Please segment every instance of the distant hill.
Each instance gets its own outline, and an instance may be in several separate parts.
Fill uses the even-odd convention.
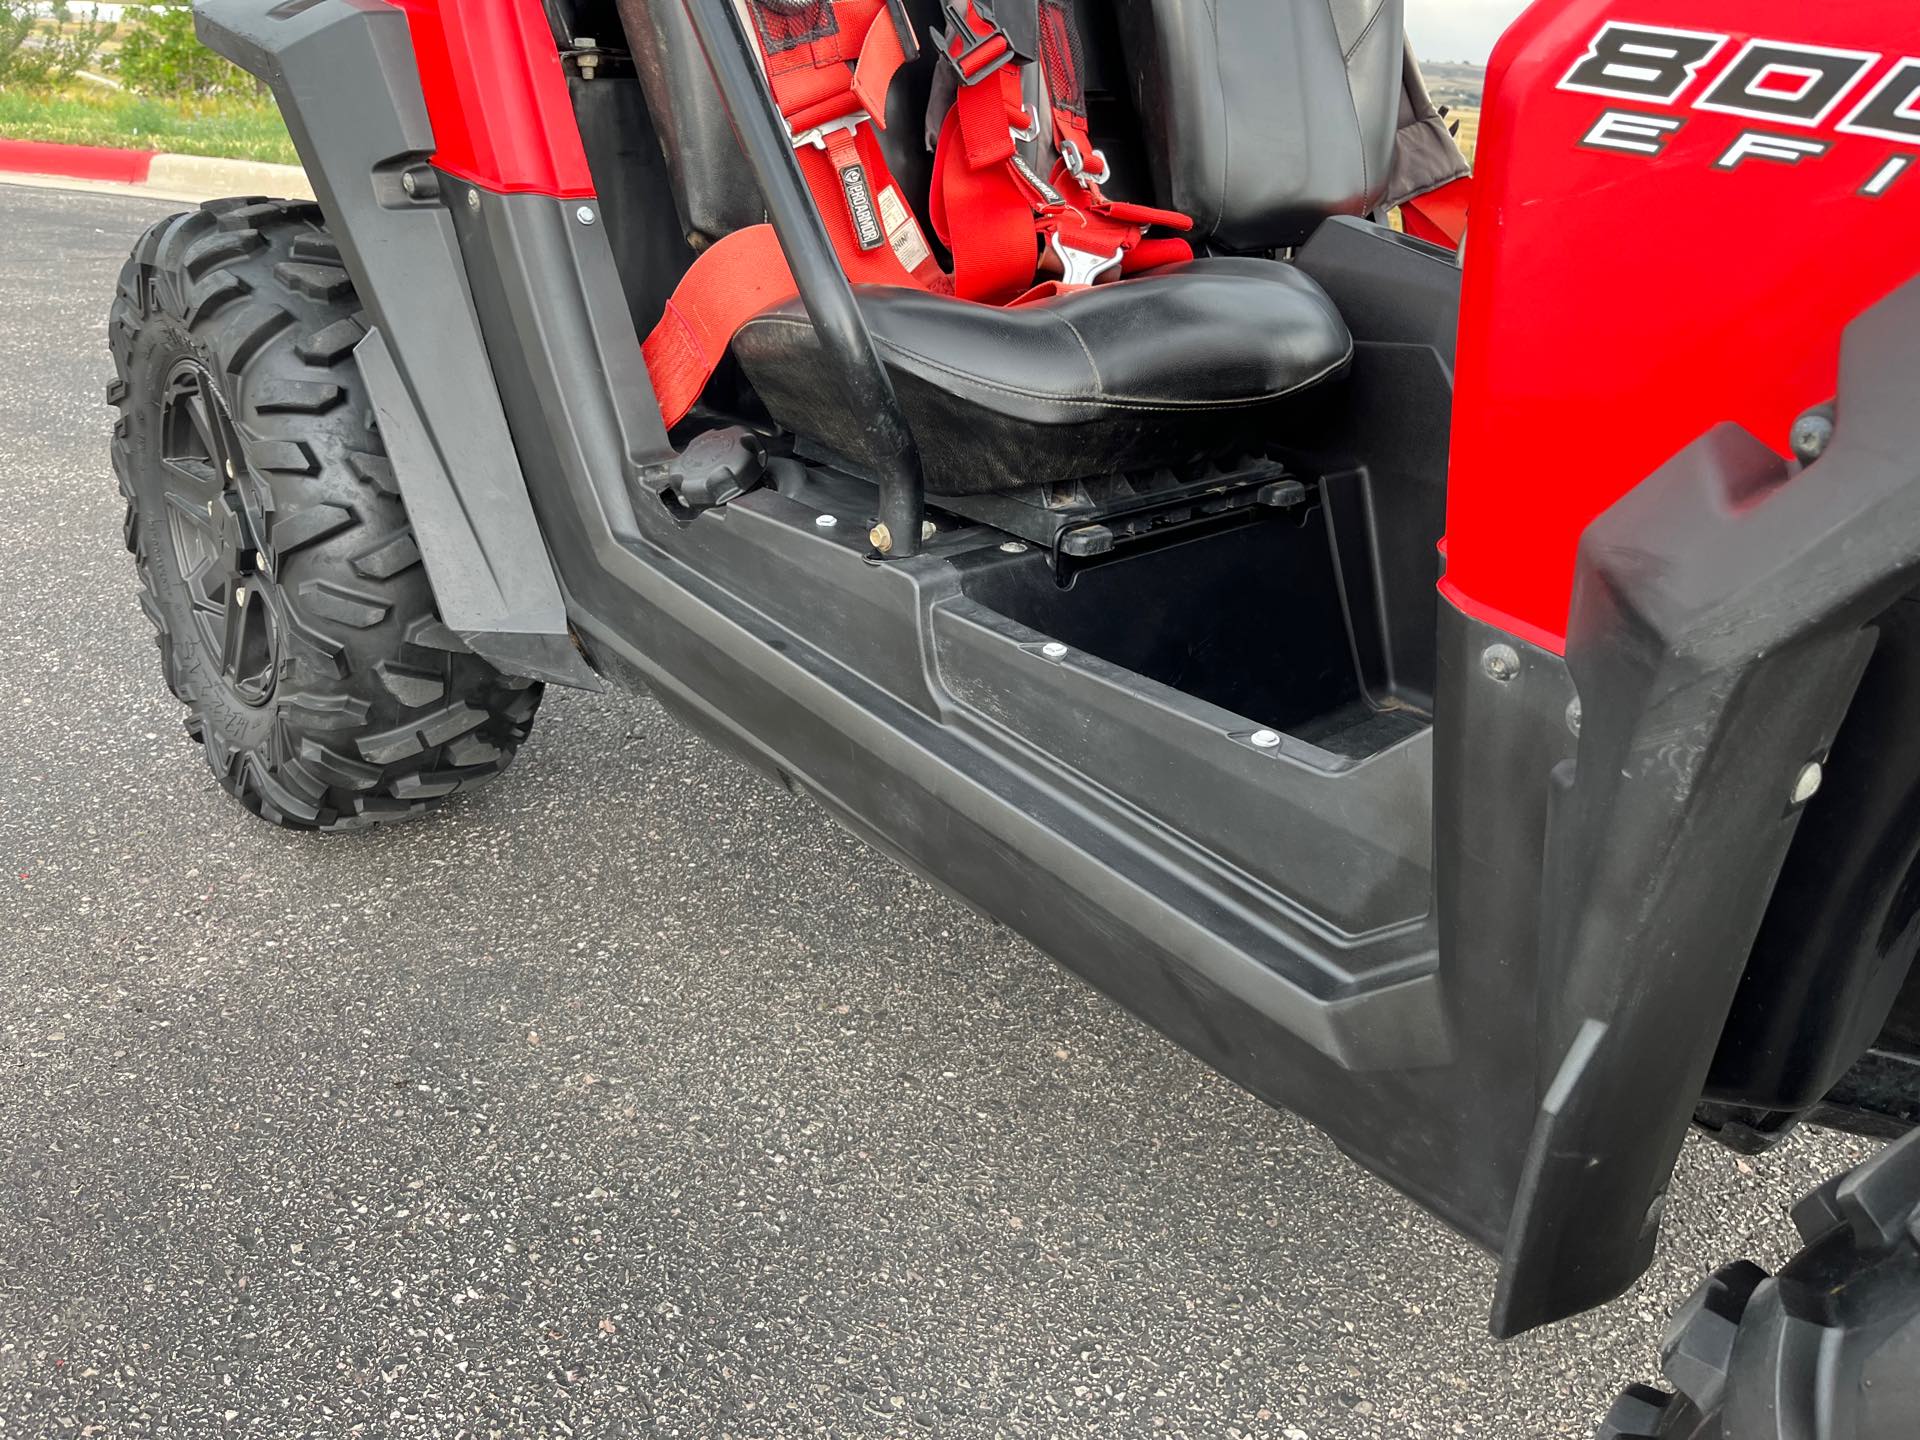
[[[1421,67],[1435,102],[1440,105],[1455,108],[1477,109],[1481,107],[1485,76],[1484,66],[1459,62],[1422,60]]]

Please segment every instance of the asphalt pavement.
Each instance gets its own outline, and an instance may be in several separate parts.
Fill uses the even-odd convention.
[[[0,186],[0,1212],[0,1435],[1275,1437],[1586,1437],[1621,1383],[1650,1377],[1668,1310],[1708,1268],[1742,1254],[1776,1262],[1792,1242],[1783,1211],[1796,1195],[1871,1147],[1816,1132],[1754,1161],[1690,1143],[1655,1267],[1628,1298],[1573,1323],[1502,1346],[1485,1337],[1494,1264],[1367,1175],[1307,1125],[1250,1099],[994,925],[896,871],[821,815],[683,732],[649,699],[550,693],[531,741],[506,777],[417,824],[338,840],[286,834],[247,816],[216,788],[165,689],[134,587],[106,445],[104,314],[123,253],[165,203]]]

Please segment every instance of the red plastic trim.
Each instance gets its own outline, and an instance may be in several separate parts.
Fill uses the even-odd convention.
[[[1454,250],[1458,249],[1466,232],[1472,185],[1471,177],[1462,177],[1420,197],[1406,202],[1401,206],[1402,222],[1406,234]]]
[[[576,198],[592,197],[595,191],[570,99],[564,70],[540,0],[388,0],[407,14],[425,100],[437,147],[433,159],[436,167],[488,190]]]
[[[1785,455],[1794,418],[1834,394],[1842,329],[1863,310],[1920,271],[1920,159],[1920,147],[1852,121],[1870,97],[1920,51],[1913,0],[1862,0],[1815,6],[1794,0],[1539,0],[1504,37],[1494,55],[1480,132],[1465,269],[1450,470],[1446,595],[1463,610],[1559,652],[1563,647],[1579,540],[1594,517],[1718,422],[1736,422]],[[1756,38],[1827,53],[1871,56],[1822,117],[1796,122],[1698,105]],[[1695,64],[1672,85],[1672,98],[1634,95],[1582,62],[1609,22],[1693,33]],[[1765,153],[1775,143],[1800,159]]]
[[[147,180],[156,151],[112,148],[0,138],[0,170],[24,173],[55,175],[109,182],[138,183]]]

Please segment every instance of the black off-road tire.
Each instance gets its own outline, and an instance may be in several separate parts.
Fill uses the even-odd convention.
[[[1920,1132],[1915,1132],[1811,1193],[1794,1207],[1793,1220],[1806,1246],[1775,1276],[1746,1261],[1723,1267],[1679,1310],[1662,1348],[1662,1371],[1679,1393],[1636,1385],[1620,1397],[1601,1428],[1601,1440],[1909,1440],[1920,1433]]]
[[[313,204],[247,198],[216,201],[151,227],[122,270],[108,331],[117,374],[107,398],[118,410],[111,457],[127,506],[125,541],[137,560],[143,609],[156,629],[164,676],[219,783],[252,812],[288,828],[337,831],[413,814],[504,769],[531,728],[540,686],[496,671],[443,626],[352,352],[367,331],[349,278]]]

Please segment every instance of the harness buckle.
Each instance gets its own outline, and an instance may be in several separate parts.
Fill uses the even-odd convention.
[[[1108,182],[1111,178],[1110,166],[1103,151],[1097,148],[1092,150],[1090,158],[1099,165],[1098,173],[1089,172],[1077,144],[1071,138],[1062,138],[1058,149],[1063,163],[1074,178],[1084,184],[1097,186]]]
[[[952,66],[962,85],[972,85],[1019,58],[1007,36],[997,25],[985,35],[976,35],[966,20],[967,0],[943,0],[943,11],[949,23],[948,31],[935,33],[943,58]],[[970,68],[969,61],[997,38],[1002,43],[1001,53],[977,68]],[[957,54],[954,49],[956,38],[962,43]]]
[[[1062,271],[1061,283],[1067,285],[1092,285],[1098,277],[1122,262],[1124,250],[1118,247],[1109,255],[1086,251],[1065,243],[1057,231],[1049,235],[1049,248],[1061,263]]]
[[[794,149],[815,148],[823,151],[827,149],[826,135],[840,131],[855,132],[860,124],[870,122],[871,116],[865,110],[857,110],[796,133],[790,130],[791,142]]]

